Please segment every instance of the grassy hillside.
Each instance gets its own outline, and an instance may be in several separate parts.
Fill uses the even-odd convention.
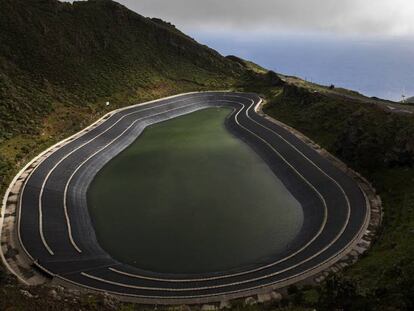
[[[169,24],[158,19],[147,19],[110,0],[95,0],[76,2],[72,5],[54,0],[1,0],[0,5],[0,181],[2,191],[13,170],[35,153],[52,142],[82,127],[108,110],[136,102],[190,90],[223,89],[235,84],[247,72],[239,64],[223,57],[213,50],[199,44]],[[105,101],[110,101],[111,105],[105,109]]]
[[[182,92],[207,89],[225,89],[250,75],[240,64],[223,57],[213,50],[199,44],[179,31],[172,25],[157,19],[149,19],[141,16],[112,1],[106,0],[69,3],[62,3],[56,0],[1,0],[0,5],[0,193],[4,193],[7,184],[22,165],[48,146],[82,128],[106,112],[120,106]],[[0,310],[25,310],[30,306],[35,310],[60,309],[65,305],[72,309],[88,309],[81,300],[74,304],[59,302],[50,298],[43,289],[31,289],[32,293],[44,298],[35,301],[12,286],[0,286]],[[7,278],[0,266],[0,284],[16,284]],[[92,301],[90,309],[103,308],[100,304]],[[110,107],[105,106],[105,101],[110,101]]]
[[[414,306],[414,141],[414,119],[413,115],[392,113],[369,101],[351,100],[347,95],[341,96],[327,92],[312,92],[306,87],[298,87],[291,84],[281,88],[264,89],[268,102],[264,109],[266,113],[301,131],[347,163],[351,167],[360,172],[371,181],[383,200],[384,216],[383,224],[376,242],[371,250],[357,263],[344,271],[343,275],[334,277],[321,287],[302,291],[292,296],[297,303],[324,310],[340,309],[351,310],[412,310]]]
[[[223,89],[249,84],[260,86],[278,84],[281,80],[274,74],[258,73],[229,58],[225,58],[212,49],[199,44],[167,22],[157,19],[145,18],[110,0],[93,0],[76,2],[72,4],[51,0],[0,0],[0,191],[3,195],[10,180],[25,163],[48,146],[82,128],[109,110],[134,103],[188,91]],[[55,294],[45,287],[25,289],[16,283],[0,265],[0,310],[112,310],[116,309],[133,310],[133,306],[120,306],[103,297],[86,296],[76,297],[62,293]],[[110,106],[104,105],[109,100]]]

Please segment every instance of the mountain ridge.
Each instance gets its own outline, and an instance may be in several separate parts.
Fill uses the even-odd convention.
[[[405,103],[414,104],[414,96],[410,97],[405,100]]]
[[[122,94],[119,99],[131,101],[144,99],[142,94],[134,94],[134,90],[145,93],[144,89],[170,88],[160,96],[174,91],[167,85],[181,85],[185,88],[213,88],[232,85],[244,70],[239,65],[225,58],[215,51],[198,43],[168,23],[144,17],[111,0],[96,0],[62,3],[56,0],[5,0],[0,3],[0,67],[2,71],[0,78],[0,98],[10,110],[14,110],[14,115],[10,115],[3,109],[6,116],[0,122],[0,138],[21,131],[16,116],[29,122],[33,117],[44,116],[53,109],[52,102],[71,103],[77,105],[93,105],[102,98],[108,100],[116,94]],[[32,114],[30,118],[22,113],[22,108],[31,110]],[[38,109],[32,109],[31,97],[35,97]]]

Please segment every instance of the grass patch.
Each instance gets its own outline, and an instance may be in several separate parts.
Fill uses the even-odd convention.
[[[357,263],[345,270],[343,276],[329,281],[319,289],[320,297],[314,305],[327,310],[331,308],[343,308],[351,310],[411,310],[414,306],[414,170],[413,166],[414,156],[414,131],[414,117],[389,113],[372,105],[310,93],[305,90],[286,88],[277,96],[267,95],[268,103],[264,110],[269,115],[299,130],[340,158],[371,181],[383,200],[384,220],[375,244]]]

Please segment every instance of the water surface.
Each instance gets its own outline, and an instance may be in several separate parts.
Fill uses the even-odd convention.
[[[223,122],[231,110],[223,108],[210,108],[151,126],[127,149],[108,163],[99,173],[88,190],[88,202],[98,239],[103,248],[116,259],[150,271],[173,273],[197,273],[214,272],[243,267],[267,261],[272,256],[284,250],[300,230],[303,220],[303,213],[300,205],[268,167],[266,163],[248,146],[227,131]]]

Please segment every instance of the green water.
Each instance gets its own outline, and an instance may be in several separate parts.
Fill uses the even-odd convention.
[[[102,247],[116,259],[150,271],[176,273],[198,273],[222,271],[262,262],[284,249],[300,230],[303,220],[303,213],[300,205],[258,155],[251,148],[228,132],[223,123],[230,110],[223,108],[210,108],[151,126],[127,149],[108,163],[95,178],[88,191],[88,202],[98,239]]]

